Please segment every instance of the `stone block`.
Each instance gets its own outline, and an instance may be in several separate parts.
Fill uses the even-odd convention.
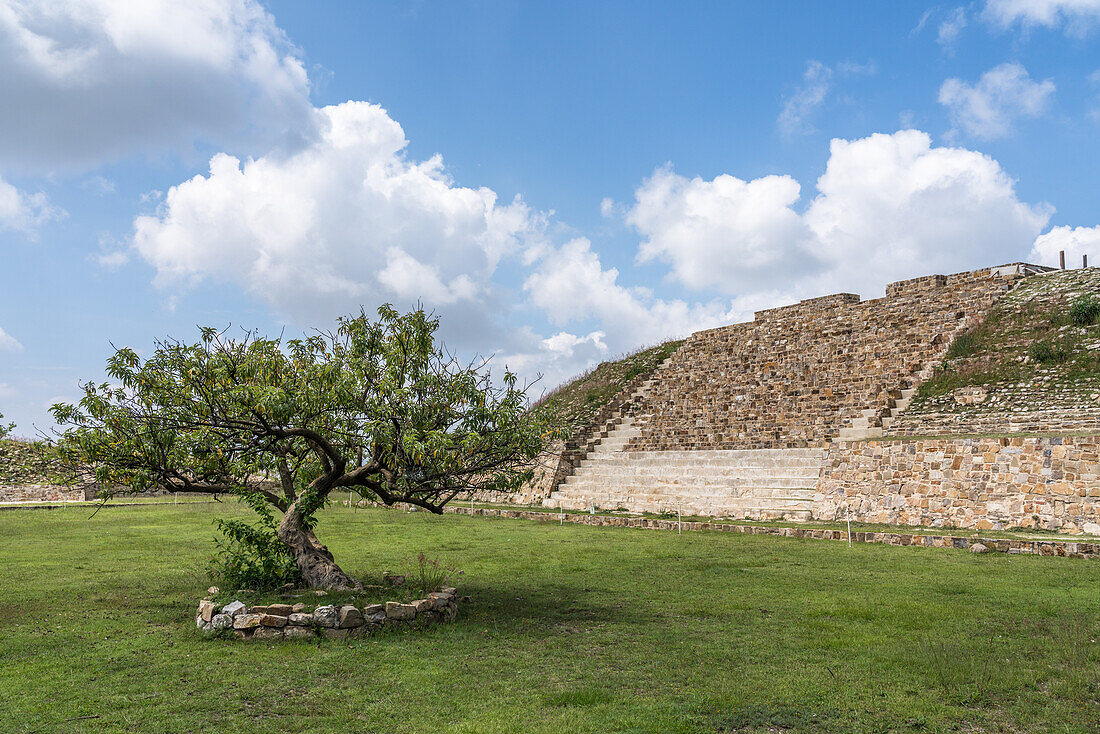
[[[340,608],[338,614],[338,626],[341,628],[353,628],[361,626],[365,623],[362,613],[356,606],[346,605]]]
[[[339,620],[338,612],[335,606],[331,605],[327,605],[316,608],[313,614],[315,623],[324,628],[334,628],[338,626]]]
[[[239,614],[233,618],[233,625],[234,629],[242,630],[258,628],[262,626],[263,614],[250,614]]]
[[[212,617],[211,625],[214,630],[219,630],[232,628],[234,619],[232,616],[225,614],[217,614]]]
[[[261,625],[265,627],[277,628],[281,628],[286,626],[288,622],[288,617],[267,613],[261,615]]]
[[[246,605],[239,601],[235,601],[222,607],[221,613],[234,617],[241,613],[245,612],[246,609]]]
[[[291,605],[281,603],[269,605],[266,610],[268,614],[283,616],[288,616],[293,610]]]
[[[200,601],[198,608],[198,616],[201,617],[204,622],[210,622],[215,612],[215,606],[213,602],[203,599],[205,600]]]
[[[250,639],[255,640],[260,640],[281,639],[283,636],[283,629],[272,627],[259,627],[254,632]]]
[[[387,602],[385,606],[385,613],[387,618],[391,620],[398,621],[411,620],[415,618],[417,609],[414,605],[395,602]]]
[[[312,613],[292,612],[288,617],[288,624],[308,627],[314,625],[314,617]]]
[[[287,639],[313,639],[316,635],[311,627],[289,625],[284,628],[284,637]]]

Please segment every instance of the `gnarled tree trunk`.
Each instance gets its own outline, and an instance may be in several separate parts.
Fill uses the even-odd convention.
[[[304,526],[296,501],[286,511],[277,531],[279,539],[287,546],[294,558],[305,582],[311,587],[330,590],[362,589],[361,583],[344,572],[334,561],[332,555],[324,545],[319,542],[313,532]]]

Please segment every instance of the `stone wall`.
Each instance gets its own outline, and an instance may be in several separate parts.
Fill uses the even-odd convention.
[[[291,604],[248,605],[237,600],[225,605],[217,604],[208,598],[199,602],[195,620],[198,630],[211,635],[220,634],[238,639],[310,639],[318,637],[342,639],[364,635],[387,626],[455,621],[458,609],[457,588],[446,587],[421,599],[409,603],[389,602],[367,605],[361,608],[354,605],[320,605],[308,611],[304,603]]]
[[[918,415],[909,415],[902,413],[888,431],[891,437],[920,437],[1017,433],[1046,434],[1065,432],[1100,432],[1100,404],[1074,406],[1062,404],[1055,408],[1043,409],[1030,409],[1020,406],[1006,406],[1004,410],[953,412],[925,412]]]
[[[902,440],[833,443],[828,452],[819,482],[813,510],[814,519],[843,520],[849,511],[853,521],[921,526],[947,526],[983,529],[1034,527],[1073,533],[1100,534],[1100,436],[1068,437],[1023,438]]]
[[[921,374],[940,358],[956,333],[976,321],[1029,270],[1027,265],[1012,265],[944,276],[930,276],[889,284],[886,297],[862,302],[854,294],[835,294],[757,313],[754,321],[696,333],[690,337],[665,369],[660,370],[645,405],[639,408],[641,435],[632,441],[630,448],[638,451],[813,447],[823,446],[856,420],[868,419],[871,426],[879,426],[902,389],[915,386]]]
[[[33,502],[80,501],[93,498],[87,497],[84,488],[75,489],[68,487],[44,484],[31,484],[29,485],[0,485],[0,502]]]
[[[999,552],[1010,554],[1054,556],[1087,559],[1100,558],[1100,542],[1080,542],[1075,540],[971,537],[962,535],[892,531],[854,531],[849,534],[845,530],[804,527],[786,527],[736,524],[721,522],[680,521],[671,519],[566,513],[557,513],[507,509],[471,508],[455,506],[445,509],[449,513],[487,517],[522,519],[554,523],[574,523],[592,526],[692,532],[701,531],[731,532],[754,535],[821,540],[831,540],[918,547],[968,549],[974,552]]]

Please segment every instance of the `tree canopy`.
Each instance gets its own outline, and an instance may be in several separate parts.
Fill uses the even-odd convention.
[[[516,489],[530,476],[531,466],[554,430],[539,413],[528,410],[527,391],[509,371],[495,383],[485,359],[462,363],[435,341],[438,319],[420,309],[402,315],[386,304],[373,321],[365,313],[340,319],[336,329],[299,339],[265,338],[251,332],[236,340],[213,328],[202,328],[199,342],[159,341],[144,361],[132,348],[118,349],[107,361],[110,382],[84,384],[80,403],[54,405],[53,416],[65,429],[58,449],[72,461],[92,468],[102,494],[168,491],[241,494],[283,513],[276,533],[294,557],[305,581],[321,588],[350,588],[359,584],[341,570],[313,532],[315,514],[334,490],[345,489],[384,504],[409,503],[437,513],[460,492]]]

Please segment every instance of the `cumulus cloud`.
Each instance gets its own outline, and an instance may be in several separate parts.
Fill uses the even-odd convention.
[[[638,250],[641,260],[658,258],[669,263],[672,275],[690,289],[711,289],[759,302],[848,290],[869,294],[879,292],[885,282],[932,272],[950,272],[1017,259],[1025,254],[1052,214],[1048,205],[1029,205],[1017,199],[1013,181],[993,158],[964,148],[933,147],[930,136],[914,129],[853,140],[833,139],[825,172],[817,181],[817,194],[801,214],[795,210],[800,185],[788,176],[770,176],[746,182],[723,174],[712,180],[686,179],[663,167],[639,187],[626,219],[644,238]]]
[[[986,0],[983,17],[1005,29],[1019,22],[1023,27],[1034,26],[1055,27],[1064,25],[1068,32],[1075,35],[1080,35],[1096,25],[1100,20],[1100,0]]]
[[[8,112],[0,117],[0,163],[38,171],[87,166],[138,150],[154,150],[165,146],[190,147],[198,137],[219,144],[251,142],[266,146],[285,139],[289,132],[306,130],[312,114],[307,75],[298,54],[257,0],[201,0],[181,3],[174,0],[35,2],[31,0],[0,0],[0,95]]]
[[[1083,255],[1089,255],[1093,267],[1100,265],[1100,226],[1088,227],[1080,227],[1058,226],[1037,238],[1030,256],[1032,262],[1058,268],[1060,262],[1059,253],[1064,251],[1067,267],[1075,267],[1081,263]]]
[[[938,101],[949,110],[956,129],[981,139],[1003,138],[1010,133],[1014,119],[1021,117],[1037,117],[1045,112],[1055,91],[1055,83],[1049,79],[1039,82],[1032,80],[1024,67],[1015,63],[1004,63],[982,74],[977,84],[971,84],[956,78],[948,78],[940,88]]]
[[[423,161],[409,161],[403,152],[407,144],[402,128],[381,107],[363,102],[349,102],[317,111],[319,136],[313,144],[292,154],[274,154],[244,161],[222,153],[211,158],[209,172],[171,188],[156,213],[135,218],[133,244],[138,254],[157,269],[155,281],[162,289],[180,290],[204,278],[233,283],[288,314],[328,317],[362,303],[422,299],[430,306],[482,299],[500,258],[519,249],[527,236],[537,234],[542,222],[520,199],[501,205],[492,189],[458,187],[451,182],[438,155]]]
[[[639,262],[659,260],[670,265],[674,277],[692,289],[716,288],[721,291],[735,293],[772,285],[816,267],[811,234],[799,215],[791,207],[800,197],[800,184],[789,176],[768,176],[747,182],[729,175],[721,175],[709,181],[682,177],[667,166],[658,170],[635,191],[635,202],[625,220],[645,237],[638,250]]]
[[[634,345],[651,342],[728,322],[743,314],[735,313],[730,306],[717,302],[706,304],[690,304],[684,301],[658,299],[649,289],[628,287],[618,283],[619,273],[615,267],[605,269],[588,239],[581,237],[572,240],[548,253],[525,280],[524,288],[531,303],[546,313],[552,323],[559,325],[595,319],[614,343]]]
[[[0,353],[19,353],[23,351],[23,345],[0,327]]]
[[[44,193],[27,194],[0,178],[0,229],[5,228],[20,231],[33,237],[38,226],[48,220],[62,217],[66,214],[60,209],[51,205]]]

